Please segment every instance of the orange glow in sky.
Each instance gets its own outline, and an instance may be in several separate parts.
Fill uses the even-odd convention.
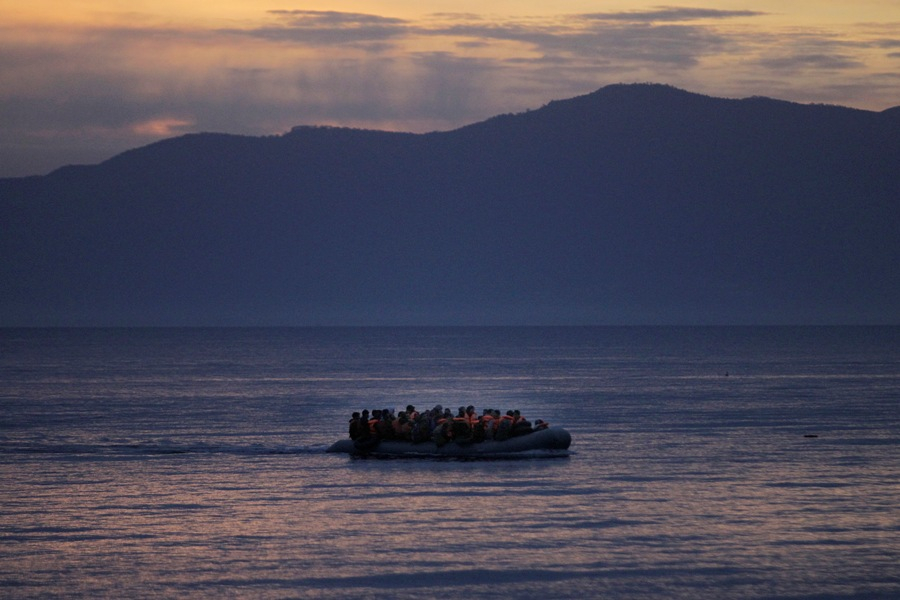
[[[185,2],[181,0],[0,0],[0,176],[36,174],[70,162],[96,162],[120,151],[193,129],[253,134],[279,133],[299,124],[324,124],[412,131],[450,129],[499,114],[539,107],[551,100],[584,94],[611,83],[642,81],[666,83],[695,92],[728,97],[760,95],[800,102],[821,102],[879,111],[900,104],[900,2],[886,0],[714,1],[664,5],[625,1],[562,0],[552,3],[523,0],[498,0],[487,5],[473,0],[441,0],[424,4],[410,0],[261,3],[257,0]]]

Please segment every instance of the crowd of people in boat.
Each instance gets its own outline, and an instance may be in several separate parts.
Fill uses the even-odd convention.
[[[526,435],[550,426],[547,422],[537,419],[533,424],[520,414],[520,410],[508,410],[505,415],[495,409],[484,409],[481,415],[476,414],[475,406],[460,407],[455,417],[450,409],[439,406],[420,412],[412,405],[408,405],[405,411],[400,411],[395,415],[393,409],[354,412],[349,422],[349,437],[359,444],[373,444],[383,440],[401,440],[416,443],[432,441],[441,446],[451,441],[461,444],[474,443],[490,440],[502,441],[513,437]]]

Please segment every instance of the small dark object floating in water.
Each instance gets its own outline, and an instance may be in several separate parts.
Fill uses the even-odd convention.
[[[552,427],[524,435],[513,437],[503,441],[488,440],[476,443],[460,444],[451,441],[439,446],[432,441],[417,443],[399,440],[382,440],[368,448],[350,439],[339,440],[330,446],[327,451],[333,453],[364,454],[387,456],[422,456],[469,457],[526,456],[530,454],[545,455],[564,455],[571,443],[571,434],[561,427]]]
[[[816,434],[806,434],[805,433],[804,438],[818,438],[818,435]]]

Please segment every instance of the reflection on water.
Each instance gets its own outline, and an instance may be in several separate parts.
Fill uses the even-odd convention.
[[[466,335],[421,338],[404,330],[402,344],[369,332],[358,345],[347,332],[313,339],[255,332],[215,336],[218,351],[196,332],[172,345],[157,331],[145,345],[129,337],[117,353],[95,339],[87,350],[75,343],[23,358],[28,370],[4,354],[0,412],[0,597],[66,597],[417,598],[453,595],[480,598],[647,598],[896,597],[900,592],[900,420],[895,399],[900,386],[900,351],[889,337],[866,358],[871,339],[843,349],[831,334],[798,343],[793,336],[700,335],[693,331],[656,337],[563,335],[554,329],[556,342],[515,332],[464,343]],[[350,411],[365,407],[406,405],[410,399],[424,407],[435,404],[516,407],[571,430],[573,456],[536,460],[406,460],[360,459],[321,452],[342,430]]]
[[[88,596],[109,594],[111,581],[128,596],[234,593],[251,597],[277,597],[290,594],[412,597],[447,589],[480,597],[571,597],[613,592],[618,597],[792,596],[810,588],[820,593],[847,594],[897,585],[898,484],[885,479],[884,468],[896,468],[896,453],[846,465],[817,468],[809,456],[831,451],[795,440],[773,449],[772,459],[760,462],[751,449],[736,454],[723,447],[719,460],[711,460],[710,449],[687,457],[678,453],[684,442],[669,440],[668,454],[629,456],[638,440],[618,447],[616,438],[566,459],[523,461],[427,461],[354,459],[331,455],[161,457],[136,460],[27,460],[32,485],[18,482],[4,490],[2,566],[4,586],[22,584],[39,595]],[[648,446],[665,446],[665,439],[644,440]]]

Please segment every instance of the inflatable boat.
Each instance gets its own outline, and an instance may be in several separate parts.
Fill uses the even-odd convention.
[[[417,443],[400,440],[385,440],[360,443],[350,439],[339,440],[330,446],[326,452],[360,455],[391,456],[485,457],[565,456],[571,443],[571,435],[563,427],[551,427],[528,434],[514,437],[502,441],[487,440],[481,442],[461,444],[451,441],[439,446],[433,441]]]

